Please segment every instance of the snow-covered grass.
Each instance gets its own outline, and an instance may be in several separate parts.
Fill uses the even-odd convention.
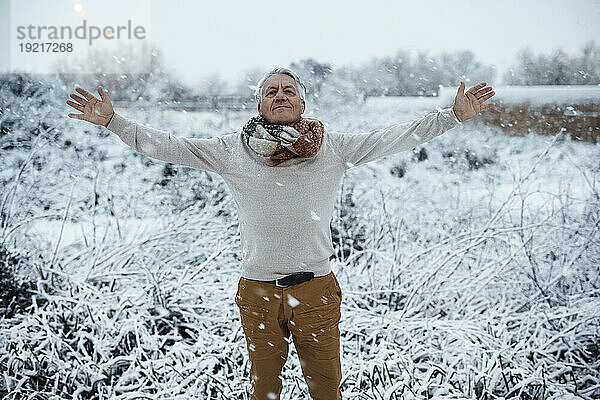
[[[598,145],[574,141],[564,134],[509,136],[500,130],[471,121],[416,149],[348,170],[341,188],[333,224],[335,245],[343,244],[332,264],[343,291],[341,319],[344,399],[505,398],[539,399],[596,398],[600,395],[600,275],[600,210]],[[30,307],[0,321],[0,394],[22,399],[35,393],[46,398],[154,398],[249,399],[247,350],[234,299],[239,273],[240,253],[235,205],[222,179],[214,174],[166,164],[136,154],[109,131],[66,118],[66,89],[55,88],[43,97],[45,104],[14,96],[2,119],[17,118],[10,133],[2,136],[0,241],[20,267],[36,285]],[[364,131],[415,118],[444,104],[406,102],[406,107],[372,102],[351,112],[323,111],[318,115],[330,130]],[[122,114],[161,129],[170,129],[181,135],[219,135],[240,127],[251,112],[207,114],[121,110]],[[283,372],[285,383],[282,399],[309,398],[293,345]],[[32,146],[39,119],[47,126]],[[31,107],[33,123],[20,118]]]

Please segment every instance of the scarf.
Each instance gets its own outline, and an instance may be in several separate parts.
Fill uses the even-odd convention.
[[[256,116],[249,119],[249,121],[244,125],[242,133],[246,143],[258,156],[262,157],[265,163],[269,166],[275,166],[286,160],[298,157],[307,158],[311,158],[316,155],[321,145],[324,131],[324,127],[320,120],[309,118],[302,118],[293,124],[287,125],[273,124],[268,122],[261,116]]]

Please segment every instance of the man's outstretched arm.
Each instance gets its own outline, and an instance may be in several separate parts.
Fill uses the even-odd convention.
[[[346,134],[340,134],[332,133],[333,144],[338,154],[345,164],[345,169],[372,161],[376,159],[411,149],[436,137],[456,126],[473,117],[482,110],[492,107],[495,103],[480,105],[486,100],[493,96],[494,92],[490,92],[491,88],[484,88],[485,82],[475,86],[464,93],[464,82],[461,82],[453,106],[442,110],[430,113],[425,116],[409,122],[401,123],[385,129],[381,129],[366,133]]]
[[[106,128],[118,135],[123,142],[133,148],[139,153],[160,160],[197,169],[206,170],[220,174],[228,160],[227,145],[221,136],[210,138],[191,138],[176,136],[168,132],[145,126],[133,120],[128,119],[119,114],[115,113]]]
[[[140,153],[159,160],[213,172],[220,174],[228,160],[227,145],[222,137],[206,138],[189,138],[172,135],[168,132],[145,126],[114,112],[111,102],[103,88],[99,87],[101,101],[82,88],[75,89],[86,98],[71,94],[70,96],[78,102],[66,101],[70,105],[84,114],[68,114],[69,117],[85,120],[95,124],[104,126],[119,136],[122,141]]]

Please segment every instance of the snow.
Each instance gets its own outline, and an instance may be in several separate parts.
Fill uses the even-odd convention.
[[[296,299],[296,298],[289,294],[287,296],[287,302],[289,306],[293,308],[299,305],[300,303],[300,301]]]
[[[61,239],[62,246],[68,246],[81,244],[83,237],[92,237],[95,225],[99,235],[108,230],[110,237],[117,234],[116,230],[115,219],[108,216],[101,215],[96,217],[94,221],[89,221],[82,220],[75,222],[69,221],[65,221]],[[160,218],[156,217],[154,218],[127,218],[119,219],[119,226],[124,240],[130,240],[139,235],[146,235],[164,226],[164,220]],[[58,238],[61,231],[62,221],[35,220],[25,226],[22,230],[23,234],[28,233],[33,235],[51,238]]]
[[[416,149],[347,170],[338,195],[332,225],[342,243],[340,254],[331,263],[343,293],[340,325],[344,399],[380,392],[382,398],[469,398],[478,383],[505,395],[504,374],[511,374],[510,386],[524,381],[529,394],[535,393],[537,383],[545,382],[548,397],[554,400],[574,399],[571,371],[588,398],[597,397],[597,360],[588,362],[598,328],[600,304],[594,284],[598,280],[599,146],[544,132],[521,137],[508,136],[500,129],[467,123]],[[14,385],[27,383],[25,361],[30,353],[55,367],[57,382],[77,379],[67,372],[77,371],[82,389],[96,378],[106,387],[119,384],[128,394],[106,394],[105,398],[140,394],[131,382],[143,383],[150,375],[160,397],[202,398],[210,389],[228,398],[249,398],[248,353],[256,351],[256,345],[245,341],[234,300],[240,272],[239,230],[235,204],[220,176],[178,167],[176,175],[165,174],[165,164],[136,154],[117,138],[80,121],[66,121],[56,113],[54,104],[32,107],[33,117],[5,140],[24,137],[42,117],[61,130],[61,137],[44,136],[34,161],[30,161],[4,210],[9,213],[7,245],[17,251],[41,254],[47,271],[54,256],[56,294],[37,293],[31,312],[18,321],[0,321],[0,352],[13,368],[2,373]],[[364,132],[415,118],[449,104],[445,94],[437,98],[369,98],[366,105],[347,114],[318,114],[330,129],[346,132]],[[172,126],[177,135],[208,137],[237,130],[254,111],[212,113],[121,109],[123,114],[160,129]],[[494,88],[507,101],[581,101],[599,96],[595,86],[578,92],[543,88],[534,89]],[[296,349],[293,345],[282,374],[284,385],[282,400],[307,397]],[[4,197],[29,150],[20,148],[2,151],[0,170]],[[284,303],[297,312],[300,301],[289,294]],[[253,326],[266,329],[257,309]],[[328,293],[319,296],[324,308],[330,307]],[[404,172],[402,178],[390,172],[402,164]],[[420,162],[416,156],[424,148],[428,157]],[[321,218],[313,209],[305,217]],[[159,325],[166,333],[155,333]]]

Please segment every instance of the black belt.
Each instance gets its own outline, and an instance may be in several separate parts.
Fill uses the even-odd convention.
[[[274,284],[279,287],[286,287],[294,285],[308,281],[314,278],[314,272],[301,272],[295,273],[275,280],[267,281],[259,281],[265,283]]]

